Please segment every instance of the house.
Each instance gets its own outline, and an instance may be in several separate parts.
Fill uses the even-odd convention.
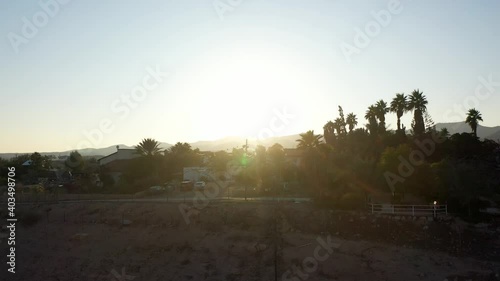
[[[288,162],[292,163],[297,167],[299,167],[301,163],[303,155],[303,150],[286,148],[284,150],[285,154],[285,158]]]
[[[116,184],[119,181],[123,173],[127,168],[130,160],[140,157],[140,155],[136,153],[136,149],[121,149],[117,145],[117,151],[111,154],[101,158],[97,160],[101,169],[105,170],[107,174],[109,174],[113,179]]]
[[[118,145],[117,147],[117,151],[111,154],[106,156],[99,159],[98,158],[98,162],[100,166],[104,166],[114,162],[116,163],[118,161],[134,159],[135,158],[140,157],[140,155],[136,153],[136,149],[120,149]]]

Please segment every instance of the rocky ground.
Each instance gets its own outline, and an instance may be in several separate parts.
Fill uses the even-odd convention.
[[[8,273],[6,265],[0,273],[1,280],[175,280],[275,280],[275,268],[279,280],[492,280],[500,280],[500,230],[496,223],[471,225],[456,219],[437,221],[408,217],[387,217],[361,213],[319,210],[308,204],[240,203],[213,203],[199,210],[188,210],[183,204],[165,203],[82,203],[48,205],[18,205],[19,216],[23,217],[16,229],[16,274]],[[5,265],[8,252],[5,227],[1,235],[1,262]]]

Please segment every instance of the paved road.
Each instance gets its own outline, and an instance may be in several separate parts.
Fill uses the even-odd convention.
[[[31,204],[36,203],[40,204],[69,203],[99,202],[120,203],[192,203],[196,200],[207,200],[210,202],[246,202],[292,202],[299,203],[308,202],[312,199],[308,198],[300,198],[270,197],[263,197],[247,198],[247,199],[239,197],[219,197],[211,199],[206,198],[202,199],[194,197],[188,197],[184,198],[151,198],[129,199],[101,199],[93,200],[89,199],[83,200],[69,200],[49,201],[27,202],[20,202],[16,204]]]
[[[240,195],[245,189],[232,186],[230,187],[225,183],[208,183],[206,192],[201,191],[197,192],[190,191],[188,192],[175,192],[169,195],[163,194],[148,198],[109,199],[101,198],[96,194],[96,199],[89,198],[85,199],[76,198],[71,199],[53,200],[29,202],[18,201],[17,204],[48,203],[68,203],[91,202],[106,202],[127,203],[131,202],[140,203],[192,203],[196,200],[207,200],[210,202],[239,202],[243,201],[254,202],[270,202],[274,201],[279,202],[307,202],[311,200],[310,198],[294,197],[249,197],[246,199]],[[238,192],[240,196],[231,196],[234,192]],[[211,197],[203,197],[203,193],[204,193]],[[86,195],[82,195],[82,197],[87,197]],[[64,195],[60,197],[64,199]]]

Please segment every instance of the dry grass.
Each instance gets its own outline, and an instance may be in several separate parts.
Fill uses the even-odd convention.
[[[51,205],[49,224],[43,217],[29,228],[20,226],[17,239],[23,247],[19,250],[18,280],[33,280],[33,275],[42,280],[51,280],[52,276],[57,276],[61,280],[75,280],[73,276],[81,276],[80,280],[101,280],[114,269],[120,272],[123,267],[138,280],[254,280],[271,280],[274,275],[274,241],[279,241],[278,260],[280,275],[293,265],[301,267],[304,258],[312,256],[317,245],[316,238],[330,233],[341,232],[334,238],[342,242],[341,249],[319,265],[318,270],[310,275],[309,280],[362,280],[421,280],[418,274],[424,271],[433,272],[433,279],[439,280],[468,271],[483,272],[500,265],[492,261],[484,262],[464,250],[460,253],[469,257],[454,257],[442,252],[422,249],[435,238],[431,235],[444,235],[445,225],[429,224],[429,230],[423,230],[422,226],[413,222],[386,221],[380,218],[360,219],[358,214],[322,211],[305,204],[294,204],[284,205],[279,209],[278,232],[274,232],[274,222],[275,206],[271,204],[245,203],[237,204],[213,204],[200,211],[199,219],[186,224],[176,204],[121,204],[95,203],[91,205]],[[39,212],[44,215],[44,206],[34,207],[23,205],[21,212]],[[464,245],[476,238],[469,232],[464,232],[460,242]],[[431,234],[410,249],[408,245],[425,233]],[[488,247],[479,252],[490,252],[495,250],[495,244],[490,243]],[[69,239],[79,233],[86,234],[85,238],[77,240]],[[121,227],[122,218],[132,221],[129,226]],[[0,251],[6,251],[6,243],[2,243]],[[356,234],[362,235],[363,239],[356,238]],[[406,243],[405,249],[398,241]],[[481,235],[480,240],[489,241]],[[412,236],[406,233],[410,229]],[[442,244],[448,241],[436,241]]]

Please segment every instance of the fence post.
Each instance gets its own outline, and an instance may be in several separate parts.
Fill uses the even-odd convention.
[[[445,205],[445,212],[447,216],[447,205]]]
[[[374,212],[374,206],[375,205],[371,204],[371,209],[372,215]]]
[[[415,216],[415,211],[414,207],[416,206],[412,205],[412,216]]]

